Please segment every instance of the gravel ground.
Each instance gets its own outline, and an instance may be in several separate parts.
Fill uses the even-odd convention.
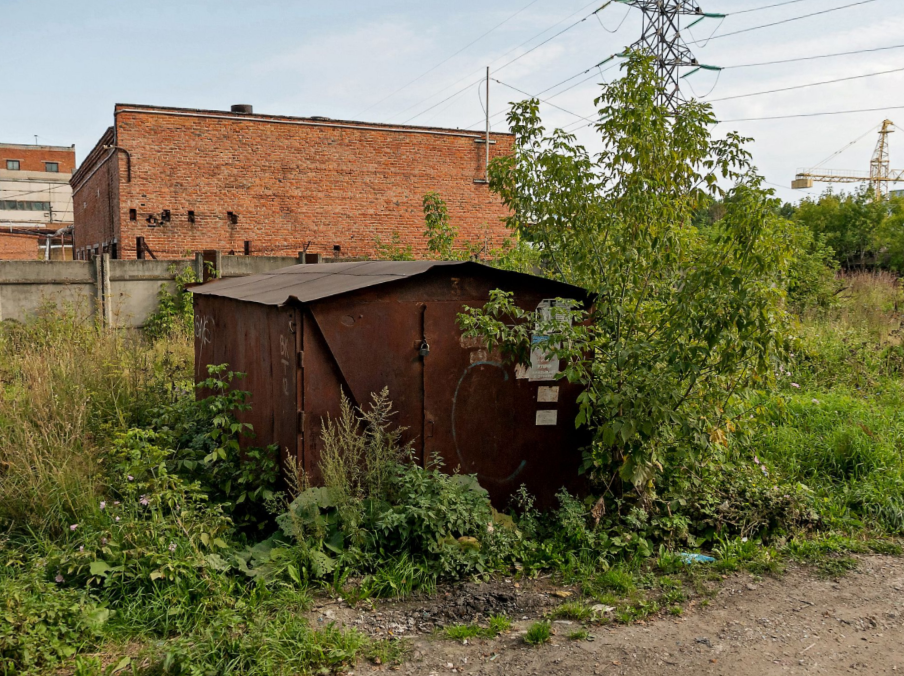
[[[397,667],[360,662],[352,674],[373,674],[381,672],[428,676],[457,673],[493,676],[524,676],[612,674],[721,674],[733,676],[762,676],[766,674],[904,674],[904,559],[875,556],[861,558],[858,569],[837,580],[822,579],[809,568],[791,566],[782,577],[758,579],[746,573],[733,575],[720,582],[706,607],[698,598],[688,603],[681,618],[662,615],[629,626],[590,626],[591,640],[575,642],[565,638],[579,623],[553,622],[555,634],[549,644],[535,648],[523,642],[524,630],[574,590],[553,587],[548,580],[521,585],[506,579],[479,585],[467,584],[443,590],[435,596],[412,599],[403,603],[386,603],[364,609],[326,603],[310,615],[318,623],[334,622],[358,628],[371,635],[407,638],[412,649],[405,662]],[[435,628],[457,623],[481,622],[496,612],[514,619],[511,631],[495,639],[475,639],[465,644],[436,637]]]

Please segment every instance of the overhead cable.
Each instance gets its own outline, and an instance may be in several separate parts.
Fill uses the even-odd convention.
[[[798,118],[806,118],[811,117],[840,115],[883,111],[904,109],[904,105],[900,106],[892,106],[866,109],[862,109],[839,111],[833,111],[813,113],[806,113],[785,115],[761,117],[742,118],[738,118],[723,120],[719,120],[719,123],[776,120]]]
[[[733,16],[764,10],[787,5],[791,4],[795,4],[805,0],[785,0],[787,1],[769,5],[745,9],[745,10],[734,11],[730,13]]]
[[[536,3],[539,0],[532,0],[528,4],[469,43],[442,61],[408,82],[404,85],[361,111],[359,115],[368,111],[377,106],[421,79],[430,73],[434,71],[478,42],[485,37],[517,16]]]
[[[823,85],[889,74],[904,71],[904,67],[890,70],[859,75],[818,82],[804,84],[788,87],[751,93],[712,99],[710,103],[744,98],[794,90],[810,87]]]
[[[468,90],[474,85],[484,81],[484,77],[479,79],[458,90],[454,93],[435,104],[410,117],[400,124],[405,124],[443,104],[444,103]]]
[[[752,31],[775,26],[807,18],[832,12],[852,7],[874,2],[877,0],[861,0],[857,2],[845,5],[786,19],[758,26],[751,27],[729,33],[724,33],[707,39],[707,41],[715,40]],[[695,41],[683,43],[688,45],[697,44],[701,41]]]
[[[492,77],[491,80],[531,98],[534,98],[541,102],[551,106],[568,114],[591,123],[595,122],[589,118],[588,118],[561,107],[548,101],[532,95],[531,94],[513,86]]]
[[[492,68],[493,64],[506,57],[525,45],[585,10],[589,7],[596,4],[600,0],[593,0],[575,12],[547,28],[534,35],[506,52],[489,64]],[[397,113],[399,116],[420,105],[437,95],[441,94],[451,88],[456,86],[476,73],[482,71],[472,71],[472,72],[450,84],[446,88],[419,100]],[[462,89],[456,93],[461,93]],[[467,89],[470,85],[464,88]],[[422,112],[427,112],[428,109]]]
[[[723,66],[723,70],[783,64],[802,61],[853,55],[887,50],[904,48],[904,44],[896,45],[837,53],[811,56],[754,63]]]

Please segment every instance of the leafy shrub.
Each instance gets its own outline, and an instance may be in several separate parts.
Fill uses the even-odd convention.
[[[228,371],[226,365],[208,365],[209,377],[197,384],[196,389],[208,395],[198,400],[187,391],[168,403],[151,410],[145,424],[155,430],[161,444],[172,450],[166,460],[169,471],[199,485],[200,490],[212,503],[220,505],[238,527],[266,528],[266,502],[274,497],[280,474],[277,446],[240,449],[240,438],[254,435],[251,425],[237,421],[237,415],[251,408],[247,401],[251,394],[232,385],[245,374]]]
[[[155,340],[175,335],[193,336],[194,319],[192,294],[186,289],[189,284],[200,282],[192,266],[188,265],[175,276],[175,292],[170,292],[168,284],[164,283],[158,292],[158,309],[145,321],[144,330],[146,335]],[[170,273],[176,273],[176,263],[170,266]]]
[[[0,577],[0,662],[0,674],[34,673],[52,668],[78,651],[92,647],[99,642],[99,631],[111,612],[96,604],[85,594],[76,590],[60,589],[45,579],[45,570],[34,569],[25,571],[8,572]]]
[[[208,505],[206,496],[197,485],[167,471],[167,461],[173,452],[157,445],[158,437],[154,431],[137,429],[122,433],[109,454],[109,473],[115,480],[113,497],[99,503],[91,514],[86,514],[82,522],[70,525],[70,540],[49,558],[48,567],[57,574],[60,584],[95,585],[103,587],[109,599],[120,600],[141,592],[153,592],[163,585],[183,582],[201,577],[215,555],[227,547],[224,538],[231,524],[218,507]]]
[[[644,493],[654,488],[665,465],[664,450],[688,456],[712,452],[730,424],[735,395],[759,385],[768,372],[773,355],[782,352],[787,329],[784,296],[785,281],[794,251],[776,203],[751,164],[744,138],[732,133],[720,139],[711,137],[713,114],[709,105],[691,102],[672,112],[661,104],[664,85],[649,55],[629,54],[624,77],[604,86],[597,100],[600,152],[592,154],[569,133],[542,127],[537,99],[513,104],[508,120],[515,135],[514,152],[496,159],[490,169],[490,185],[511,211],[506,224],[540,249],[542,262],[558,280],[581,286],[594,295],[592,312],[557,304],[556,312],[525,311],[508,292],[495,290],[484,308],[465,308],[458,321],[461,328],[522,365],[528,363],[535,335],[546,336],[544,350],[563,362],[561,378],[582,386],[576,423],[588,426],[594,439],[586,454],[588,474],[615,493]],[[707,197],[724,196],[725,215],[704,233],[689,225]]]
[[[425,468],[411,462],[406,449],[398,446],[398,430],[391,429],[391,406],[386,391],[375,396],[369,410],[353,410],[348,401],[343,399],[341,418],[325,425],[322,471],[325,487],[305,489],[276,520],[283,532],[292,537],[306,560],[305,575],[321,579],[340,568],[372,574],[364,580],[374,592],[402,593],[410,585],[380,584],[381,568],[399,563],[410,567],[403,580],[420,579],[430,585],[437,577],[454,578],[490,570],[506,548],[503,544],[515,536],[510,529],[494,525],[506,521],[492,510],[485,490],[470,476],[443,474],[436,463]]]

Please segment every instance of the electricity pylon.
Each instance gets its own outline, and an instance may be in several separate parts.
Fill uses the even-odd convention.
[[[679,104],[684,102],[680,87],[680,68],[700,68],[718,70],[714,67],[701,65],[683,40],[681,34],[681,17],[691,16],[698,17],[684,28],[689,28],[706,18],[725,18],[722,14],[705,13],[693,2],[686,0],[614,0],[615,2],[640,9],[643,13],[643,25],[641,38],[627,48],[654,56],[656,67],[663,81],[664,89],[656,101],[674,113]]]

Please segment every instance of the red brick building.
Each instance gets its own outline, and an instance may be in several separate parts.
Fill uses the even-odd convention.
[[[71,257],[71,240],[68,234],[60,232],[72,224],[72,202],[69,181],[75,168],[75,146],[58,146],[0,143],[0,260],[18,259],[59,258]]]
[[[376,252],[376,239],[388,243],[396,232],[403,245],[411,244],[416,252],[424,252],[422,196],[436,190],[447,203],[452,223],[459,228],[459,239],[498,247],[508,234],[502,222],[507,211],[485,182],[486,140],[483,134],[469,131],[253,114],[248,107],[234,106],[230,112],[116,104],[112,125],[72,177],[75,256],[82,259],[106,251],[121,259],[149,255],[168,260],[205,250],[266,255],[296,255],[299,251],[344,256],[370,256]],[[511,152],[514,137],[508,134],[490,134],[490,158]]]

